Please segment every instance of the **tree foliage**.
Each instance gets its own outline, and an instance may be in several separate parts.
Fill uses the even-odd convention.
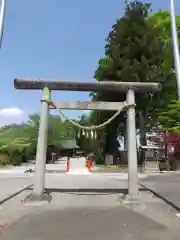
[[[180,102],[178,101],[172,101],[166,108],[163,112],[160,113],[158,119],[160,123],[164,128],[170,132],[179,133],[180,135]]]
[[[170,46],[170,23],[168,26],[168,30],[164,30],[167,24],[167,12],[161,11],[152,16],[151,5],[138,1],[134,1],[126,4],[124,16],[118,19],[112,28],[106,40],[105,53],[105,57],[99,60],[99,64],[95,72],[95,78],[99,81],[120,81],[125,82],[129,81],[134,82],[159,82],[162,86],[162,91],[159,93],[136,93],[136,106],[137,112],[141,111],[144,117],[146,116],[145,125],[152,127],[157,121],[158,114],[165,109],[172,99],[176,99],[176,83],[175,76],[173,71],[172,50]],[[108,133],[113,132],[115,143],[118,132],[125,132],[126,118],[125,114],[122,114],[108,127],[106,136],[112,143],[112,139]],[[117,101],[121,102],[125,100],[125,93],[119,93],[117,94],[108,92],[106,93],[92,93],[91,96],[94,101]],[[108,112],[97,113],[92,113],[93,117],[93,121],[98,122],[106,120],[113,114]],[[136,123],[139,128],[139,119],[137,114]]]
[[[28,121],[22,124],[16,125],[18,124],[14,124],[7,126],[5,126],[0,129],[0,158],[1,156],[0,163],[4,162],[2,158],[3,158],[2,154],[7,154],[9,157],[4,164],[8,163],[9,164],[18,164],[29,159],[30,158],[35,155],[36,150],[38,133],[39,125],[39,120],[40,118],[38,114],[29,115]],[[72,138],[76,138],[76,132],[73,126],[67,121],[63,121],[59,116],[54,115],[50,115],[48,120],[49,124],[48,133],[48,145],[52,145],[60,147],[62,139]]]
[[[83,152],[84,151],[88,153],[96,152],[97,148],[97,143],[98,139],[93,138],[90,131],[84,131],[77,129],[77,144],[80,148]],[[85,126],[91,126],[92,124],[89,114],[83,114],[80,118],[80,120],[78,121],[80,125]]]

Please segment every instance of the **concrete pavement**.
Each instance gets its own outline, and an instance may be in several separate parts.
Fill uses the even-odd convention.
[[[97,240],[101,239],[105,240],[113,239],[132,240],[156,240],[162,238],[165,240],[173,240],[180,239],[179,231],[170,227],[180,220],[170,213],[163,215],[165,209],[156,207],[162,204],[161,200],[155,198],[145,191],[141,191],[141,196],[147,205],[145,211],[142,208],[132,209],[123,205],[119,199],[122,193],[127,187],[127,180],[109,178],[102,174],[82,175],[46,174],[46,188],[52,196],[52,201],[50,204],[35,206],[21,204],[21,200],[25,198],[31,191],[27,190],[13,199],[5,203],[0,213],[0,224],[1,240],[17,240],[21,239],[26,240],[42,240],[58,239],[79,240],[90,239]],[[4,216],[5,221],[3,222],[2,216]],[[155,212],[152,211],[155,205]],[[8,211],[8,217],[5,216]]]
[[[150,176],[144,179],[141,179],[141,182],[142,186],[143,186],[150,190],[159,197],[161,198],[169,204],[173,206],[176,210],[180,212],[180,173],[173,172],[175,173],[165,173],[160,175],[154,176]]]
[[[0,205],[6,201],[10,198],[11,198],[16,195],[23,190],[31,186],[33,182],[32,177],[28,176],[30,175],[25,176],[19,175],[19,177],[16,173],[16,175],[9,175],[11,176],[4,175],[0,175]]]
[[[11,166],[0,168],[0,174],[21,174],[29,171],[30,170],[34,171],[35,169],[35,161],[30,161],[26,163],[24,163],[20,166]],[[55,172],[64,173],[66,170],[66,159],[64,158],[62,158],[58,161],[52,164],[46,164],[46,172]]]
[[[0,211],[0,239],[5,240],[17,240],[21,239],[28,240],[71,239],[75,240],[94,239],[117,239],[128,240],[130,239],[139,240],[143,239],[150,240],[162,238],[166,240],[172,239],[180,239],[179,229],[180,221],[174,214],[178,212],[159,198],[157,198],[141,187],[141,203],[137,208],[132,208],[124,204],[119,200],[123,193],[127,193],[127,173],[118,173],[114,174],[102,173],[95,173],[88,175],[72,175],[60,174],[56,171],[57,167],[55,163],[52,170],[46,173],[46,191],[53,196],[50,204],[37,206],[29,205],[24,205],[21,201],[31,193],[31,189],[28,189],[1,204],[2,208]],[[179,196],[177,192],[179,188],[180,178],[180,174],[151,174],[151,176],[140,174],[141,183],[147,188],[158,190],[163,196],[170,197],[173,202],[178,202]],[[31,174],[16,173],[12,174],[0,174],[0,198],[8,197],[17,190],[33,183],[33,179]]]
[[[26,163],[25,163],[20,166],[11,166],[0,168],[0,190],[1,188],[0,195],[0,204],[17,194],[24,189],[32,184],[33,184],[33,174],[32,174],[27,170],[31,169],[33,172],[35,168],[35,161],[30,161]],[[51,174],[55,174],[64,173],[66,172],[66,165],[67,159],[65,158],[61,158],[60,160],[53,164],[46,164],[46,174],[51,176]],[[50,178],[54,179],[53,176]],[[77,168],[79,167],[77,164]],[[76,163],[75,166],[76,168]]]
[[[107,240],[111,239],[116,240],[122,239],[123,240],[145,240],[151,239],[158,240],[161,238],[164,240],[176,240],[180,239],[176,234],[170,231],[165,227],[128,209],[121,207],[106,209],[91,209],[85,208],[62,210],[57,208],[53,210],[47,208],[39,209],[25,217],[21,219],[8,228],[1,238],[1,240],[17,240],[21,239],[28,240],[66,240]]]
[[[62,173],[66,172],[60,169],[63,168],[63,164],[59,165],[60,164],[51,164],[47,166],[48,171],[46,173],[46,187],[52,186],[57,189],[59,186],[59,182],[65,183],[59,187],[63,189],[68,188],[76,188],[81,181],[83,183],[82,188],[87,189],[92,189],[92,186],[100,187],[102,190],[106,188],[106,191],[112,187],[112,190],[118,189],[122,188],[123,191],[127,191],[127,185],[128,173],[93,173],[87,176],[84,176],[83,181],[80,175],[77,175],[75,183],[73,181],[74,178]],[[33,184],[33,173],[25,173],[21,171],[12,171],[7,173],[0,173],[0,189],[1,187],[0,196],[0,203],[5,201],[17,194],[23,189]],[[107,179],[111,179],[122,180],[117,185],[111,184],[111,180]],[[146,178],[148,176],[145,174],[139,174],[140,179]],[[97,180],[99,179],[103,180],[97,185]],[[88,182],[91,182],[91,185],[89,186]],[[102,183],[106,181],[106,184]],[[59,167],[59,171],[57,168]]]

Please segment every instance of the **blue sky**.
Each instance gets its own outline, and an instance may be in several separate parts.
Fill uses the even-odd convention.
[[[72,79],[86,81],[91,80],[97,65],[98,59],[104,55],[104,51],[105,39],[116,19],[122,15],[124,10],[124,0],[101,0],[95,1],[75,0],[53,0],[49,1],[39,0],[7,0],[7,6],[5,18],[5,23],[3,43],[0,53],[0,78],[1,82],[0,93],[0,125],[8,124],[14,122],[20,122],[26,119],[28,114],[39,111],[40,104],[39,100],[41,95],[39,91],[25,91],[15,90],[13,86],[13,79],[17,77],[22,78],[36,78],[64,80],[70,80]],[[73,100],[88,100],[88,93],[64,92],[57,92],[53,94],[54,99]],[[151,0],[154,12],[160,8],[167,9],[169,0]],[[68,111],[67,114],[71,117],[76,117],[82,113],[78,111]],[[176,4],[176,12],[180,15],[180,0],[175,0]]]

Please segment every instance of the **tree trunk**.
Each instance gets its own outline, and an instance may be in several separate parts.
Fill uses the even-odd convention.
[[[147,145],[146,135],[145,122],[143,111],[139,111],[139,115],[140,129],[140,145]]]
[[[144,114],[143,111],[139,111],[138,113],[139,117],[139,121],[140,125],[139,130],[140,128],[140,146],[143,145],[147,145],[146,133],[145,124]],[[144,163],[145,159],[145,151],[142,151],[141,149],[139,160],[139,164],[142,165]]]
[[[126,128],[123,135],[124,139],[124,151],[122,164],[124,165],[128,165],[127,152],[128,146],[127,137],[127,133]]]

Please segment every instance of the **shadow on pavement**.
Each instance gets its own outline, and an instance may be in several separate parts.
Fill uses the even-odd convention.
[[[58,240],[62,239],[75,240],[110,240],[108,239],[117,240],[121,239],[124,240],[140,240],[151,239],[157,240],[161,239],[166,240],[170,240],[180,239],[173,236],[176,234],[170,234],[166,227],[129,209],[117,206],[119,207],[113,208],[96,209],[90,208],[71,208],[64,211],[61,209],[56,207],[52,209],[43,208],[43,211],[38,211],[36,210],[31,214],[21,219],[9,227],[1,237],[0,235],[1,240],[21,240],[19,239],[28,240],[32,239],[45,240],[51,240],[49,239]]]
[[[111,188],[106,189],[104,188],[98,188],[100,189],[94,188],[45,188],[45,192],[49,194],[54,193],[73,193],[71,194],[80,193],[92,193],[94,196],[94,193],[105,194],[117,194],[119,193],[126,194],[128,193],[128,189]],[[148,191],[143,187],[139,189],[141,190],[139,191]],[[27,190],[32,190],[33,188],[31,187]]]

